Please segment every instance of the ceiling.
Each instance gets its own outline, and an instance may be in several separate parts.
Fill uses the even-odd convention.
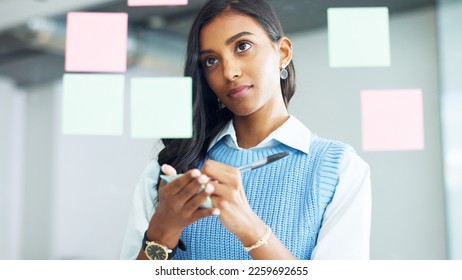
[[[127,7],[126,0],[75,0],[71,1],[53,0],[0,0],[0,76],[6,76],[12,78],[19,86],[25,86],[59,78],[63,73],[64,58],[65,24],[67,11],[127,12],[129,16],[130,32],[141,29],[145,31],[150,31],[158,36],[162,34],[170,34],[166,37],[174,43],[185,39],[193,19],[198,10],[207,0],[189,0],[189,4],[185,6],[163,7]],[[287,34],[327,26],[327,7],[368,7],[385,6],[389,8],[391,14],[402,12],[434,4],[436,0],[289,0],[267,0],[276,11]],[[56,36],[43,43],[43,36],[30,30],[37,27],[52,29]]]

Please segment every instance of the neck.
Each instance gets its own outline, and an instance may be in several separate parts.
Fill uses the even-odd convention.
[[[278,110],[271,110],[267,114],[264,109],[262,112],[256,112],[247,116],[234,116],[234,126],[239,147],[247,149],[257,146],[262,141],[270,134],[282,125],[289,117],[287,110],[284,106]]]

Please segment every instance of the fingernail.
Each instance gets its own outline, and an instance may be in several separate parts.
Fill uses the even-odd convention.
[[[201,184],[206,184],[209,180],[207,176],[205,175],[201,175],[200,177],[199,175],[198,182]]]
[[[206,193],[211,194],[214,190],[214,186],[211,184],[207,184],[204,190]]]
[[[212,212],[212,215],[217,216],[219,216],[221,212],[219,209],[215,208]]]
[[[176,170],[172,166],[167,164],[163,164],[161,168],[162,172],[167,175],[173,175],[177,174]]]
[[[199,170],[195,169],[191,172],[191,174],[195,179],[195,177],[199,177],[201,174],[201,172]]]

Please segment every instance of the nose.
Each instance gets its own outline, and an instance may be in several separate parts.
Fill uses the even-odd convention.
[[[223,68],[223,75],[226,81],[233,81],[240,77],[242,73],[241,72],[241,68],[238,61],[236,59],[230,58],[231,59],[226,59],[222,62]]]

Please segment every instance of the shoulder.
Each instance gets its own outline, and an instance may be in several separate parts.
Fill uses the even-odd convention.
[[[321,165],[330,170],[333,166],[340,179],[344,176],[348,181],[354,178],[362,178],[370,176],[370,166],[360,157],[352,146],[341,141],[322,138],[314,134],[311,140],[311,146],[310,150],[313,154],[317,154],[320,159]]]
[[[340,174],[344,176],[351,174],[348,176],[358,176],[362,177],[366,176],[370,176],[370,167],[368,163],[353,150],[345,150],[344,155],[340,170]]]
[[[326,155],[336,155],[340,158],[341,166],[340,171],[341,173],[354,170],[363,171],[369,171],[369,166],[365,160],[359,156],[355,149],[350,145],[346,143],[337,140],[333,140],[319,137],[314,133],[311,141],[311,145],[313,149],[320,149],[324,150]]]
[[[333,163],[338,169],[345,157],[352,157],[350,156],[356,153],[353,147],[343,142],[337,140],[333,140],[319,137],[314,133],[311,138],[310,145],[310,153],[312,158],[318,158],[313,160],[319,160],[321,164],[323,163],[332,166]]]
[[[335,197],[356,197],[358,193],[368,194],[363,196],[365,202],[370,200],[371,185],[370,174],[370,166],[350,145],[342,143],[344,148],[341,161],[339,165],[338,174],[338,183]]]
[[[353,153],[355,153],[355,151],[353,147],[346,143],[336,140],[331,139],[323,138],[314,133],[313,132],[311,139],[311,143],[310,143],[312,148],[324,147],[326,149],[334,150],[349,151]]]

